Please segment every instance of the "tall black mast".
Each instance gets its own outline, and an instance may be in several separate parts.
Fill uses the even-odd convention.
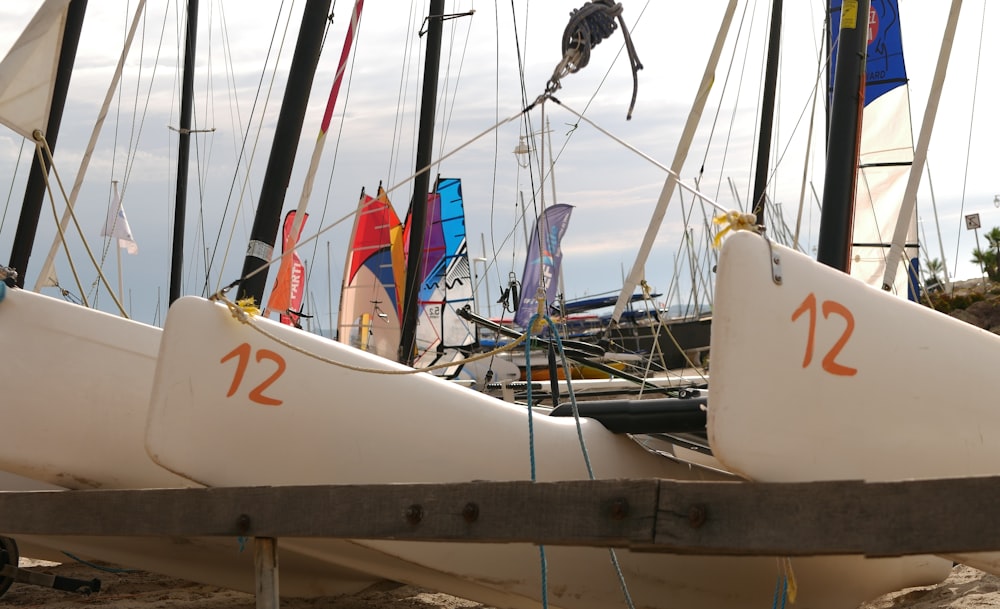
[[[198,0],[188,0],[187,19],[181,110],[179,130],[177,180],[172,245],[172,251],[169,296],[169,304],[180,298],[183,267],[183,253],[191,125],[192,119],[194,75],[194,59],[195,55],[198,13]]]
[[[427,198],[433,149],[433,137],[442,35],[442,23],[444,0],[431,0],[428,18],[427,43],[422,91],[416,159],[416,173],[410,210],[410,234],[406,274],[402,322],[398,361],[411,366],[414,358],[418,305],[418,286],[421,256],[425,230]]]
[[[46,177],[51,167],[48,158],[43,158],[42,164],[32,162],[29,174],[18,224],[14,238],[9,266],[18,272],[16,283],[19,288],[24,286],[28,262],[32,251],[46,189]],[[45,137],[49,148],[54,154],[57,139],[86,10],[88,0],[72,0],[68,9],[49,116],[46,128]]]
[[[783,0],[773,0],[769,36],[767,62],[762,103],[762,112],[754,188],[751,212],[757,215],[757,224],[763,226],[765,222],[764,208],[769,169],[774,110],[776,94]]]
[[[855,13],[845,9],[850,5],[846,1],[841,10],[834,79],[828,130],[827,164],[823,191],[821,221],[817,255],[817,261],[845,272],[850,268],[850,255],[849,238],[852,228],[853,211],[858,167],[858,151],[864,90],[870,0],[857,0]]]
[[[319,58],[331,0],[307,0],[293,58],[290,68],[285,92],[253,226],[239,286],[238,299],[253,298],[256,304],[261,304],[268,276],[264,271],[248,276],[269,263],[279,227],[284,199],[291,173],[314,75]]]

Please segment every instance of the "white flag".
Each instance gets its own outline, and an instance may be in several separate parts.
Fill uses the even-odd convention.
[[[138,250],[138,246],[134,239],[118,194],[117,187],[117,182],[114,182],[114,194],[113,199],[108,211],[106,222],[100,236],[117,238],[119,247],[126,249],[129,254],[137,254]]]

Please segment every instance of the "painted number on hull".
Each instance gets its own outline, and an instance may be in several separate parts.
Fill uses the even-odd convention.
[[[265,360],[273,362],[276,366],[276,370],[267,378],[249,391],[248,397],[251,401],[263,405],[278,406],[284,401],[264,395],[263,391],[269,387],[284,373],[286,366],[285,360],[278,354],[265,348],[257,351],[255,359],[258,364]],[[224,363],[234,357],[238,357],[237,366],[234,377],[226,397],[232,397],[238,390],[241,384],[249,363],[251,354],[251,346],[247,343],[243,343],[220,359],[220,363]]]
[[[858,369],[845,366],[835,361],[853,332],[855,324],[853,314],[841,303],[829,300],[824,300],[821,307],[824,320],[828,319],[831,314],[835,314],[843,318],[847,324],[844,331],[838,340],[822,359],[821,366],[828,373],[840,376],[854,376]],[[794,323],[803,313],[809,312],[809,323],[806,347],[802,367],[807,368],[811,363],[814,349],[817,320],[817,301],[814,293],[809,293],[800,306],[796,309],[791,318]]]

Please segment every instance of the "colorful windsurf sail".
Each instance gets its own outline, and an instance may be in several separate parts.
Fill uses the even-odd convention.
[[[339,341],[390,359],[396,359],[400,336],[400,312],[402,277],[404,273],[401,224],[385,192],[380,186],[377,198],[362,194],[345,265],[344,281],[341,296],[338,330]]]
[[[456,314],[460,308],[474,305],[473,285],[467,247],[464,205],[460,178],[438,178],[435,192],[428,196],[427,224],[425,228],[425,241],[419,266],[421,277],[417,284],[419,309],[417,318],[415,367],[421,367],[448,362],[456,362],[464,358],[461,348],[475,342],[475,331],[471,324]],[[444,375],[450,375],[446,368]]]

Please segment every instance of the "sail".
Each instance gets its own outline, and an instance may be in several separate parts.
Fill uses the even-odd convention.
[[[338,341],[395,360],[400,336],[400,323],[401,281],[403,271],[402,246],[402,227],[385,191],[380,187],[377,199],[362,193],[347,256],[338,325]]]
[[[534,314],[538,311],[537,300],[537,293],[540,288],[545,292],[546,309],[555,302],[558,286],[558,279],[562,256],[560,243],[569,222],[572,206],[565,204],[558,204],[547,208],[536,222],[532,235],[522,277],[522,288],[517,312],[514,319],[515,323],[522,327],[526,327]]]
[[[33,139],[32,131],[46,129],[68,8],[69,0],[48,0],[39,9],[31,21],[0,64],[0,122],[29,140]]]
[[[420,265],[421,275],[418,287],[418,312],[416,332],[417,355],[414,361],[416,368],[449,361],[458,361],[464,357],[457,348],[471,344],[475,341],[475,331],[467,321],[458,316],[457,311],[466,306],[472,306],[474,297],[466,235],[465,217],[461,181],[454,178],[439,178],[435,192],[428,199],[427,224],[425,228],[425,244]]]
[[[865,95],[859,157],[859,169],[854,211],[850,274],[871,285],[881,288],[890,244],[903,203],[908,177],[913,164],[914,152],[908,88],[902,45],[899,14],[896,0],[872,0],[869,15],[869,39],[866,70]],[[891,291],[914,301],[917,297],[918,247],[916,217],[912,214],[907,233],[904,258]],[[834,45],[839,31],[839,15],[841,0],[831,0],[831,26]],[[835,67],[831,65],[831,92]]]
[[[304,296],[305,274],[305,267],[300,257],[295,250],[290,255],[282,258],[268,302],[267,310],[279,312],[279,322],[299,327],[300,313]],[[308,213],[304,213],[302,221],[298,223],[298,232],[292,236],[297,211],[293,210],[287,213],[283,223],[282,251],[283,253],[295,247],[301,237],[301,232],[308,217]]]

